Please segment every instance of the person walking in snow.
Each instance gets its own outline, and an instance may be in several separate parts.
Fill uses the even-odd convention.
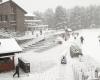
[[[19,78],[19,64],[16,65],[16,70],[13,76],[13,77],[17,74]]]
[[[82,35],[80,38],[82,45],[84,40],[83,36]]]

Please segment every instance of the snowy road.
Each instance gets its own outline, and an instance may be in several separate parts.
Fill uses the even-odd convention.
[[[17,78],[12,78],[13,72],[2,74],[0,74],[0,80],[2,77],[2,80],[75,80],[75,78],[73,74],[72,64],[75,63],[77,65],[79,63],[81,64],[76,67],[79,67],[81,65],[83,67],[82,65],[85,65],[80,62],[77,62],[80,60],[76,59],[73,59],[73,61],[70,57],[69,52],[69,48],[71,44],[76,43],[82,48],[83,54],[87,55],[91,57],[92,57],[92,59],[96,61],[100,61],[99,58],[100,54],[97,53],[100,53],[100,47],[97,36],[100,35],[99,32],[95,31],[92,31],[88,30],[90,31],[85,30],[87,31],[83,31],[79,34],[84,36],[85,40],[83,45],[80,44],[80,39],[75,40],[72,38],[71,37],[68,41],[61,45],[55,47],[51,49],[49,49],[45,51],[40,53],[36,52],[33,50],[31,50],[24,54],[23,55],[22,57],[28,60],[29,62],[30,60],[31,66],[31,73],[29,74],[20,74],[21,77],[19,79]],[[60,64],[61,58],[62,55],[66,55],[67,59],[67,64],[65,65]],[[87,63],[89,62],[87,60],[87,62],[86,65],[91,65]],[[91,62],[93,61],[91,60],[90,60]],[[92,43],[92,47],[91,45]]]
[[[6,74],[6,78],[5,78],[1,76],[5,74],[0,74],[0,77],[4,80],[34,80],[32,79],[37,80],[74,80],[72,69],[71,63],[70,63],[69,58],[67,62],[69,63],[65,65],[60,64],[62,55],[68,54],[69,53],[69,49],[70,45],[69,42],[65,42],[64,44],[57,46],[51,49],[47,50],[44,52],[38,53],[34,52],[34,50],[29,51],[22,56],[24,58],[28,60],[29,62],[30,60],[31,66],[31,72],[28,77],[28,74],[26,74],[20,73],[20,77],[21,76],[19,79],[15,77],[16,78],[12,78],[13,72],[7,73]]]

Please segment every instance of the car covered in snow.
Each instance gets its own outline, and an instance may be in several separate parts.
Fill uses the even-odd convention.
[[[75,57],[79,57],[79,55],[83,55],[82,52],[81,48],[76,44],[72,45],[70,47],[70,55],[72,58]]]
[[[61,37],[57,37],[55,40],[55,43],[62,44],[64,41],[65,40]]]

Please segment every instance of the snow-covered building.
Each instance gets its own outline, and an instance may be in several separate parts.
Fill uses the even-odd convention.
[[[15,40],[16,39],[10,38],[12,39],[9,38],[7,39],[0,39],[0,72],[7,71],[9,71],[15,68],[15,63],[14,59],[15,61],[14,57],[15,53],[20,53],[22,50],[19,46]]]
[[[35,15],[27,14],[25,17],[25,24],[27,31],[29,31],[33,34],[35,33],[33,32],[39,31],[39,33],[42,33],[42,31],[48,30],[48,25],[44,25],[41,19],[40,21]]]
[[[13,1],[11,0],[7,0],[9,1],[3,2],[0,4],[0,29],[3,28],[4,30],[10,32],[8,31],[20,32],[21,32],[21,33],[25,31],[24,20],[24,14],[28,13],[27,12],[17,4]]]

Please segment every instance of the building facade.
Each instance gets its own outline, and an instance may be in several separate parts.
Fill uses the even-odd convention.
[[[14,2],[11,0],[8,1],[0,4],[0,30],[2,28],[7,31],[21,32],[24,32],[25,31],[24,18],[24,14],[28,13]]]
[[[27,31],[31,31],[33,35],[34,33],[34,32],[38,31],[38,32],[42,33],[43,31],[48,30],[48,25],[44,25],[42,21],[42,20],[37,19],[36,16],[25,16],[25,24]]]

